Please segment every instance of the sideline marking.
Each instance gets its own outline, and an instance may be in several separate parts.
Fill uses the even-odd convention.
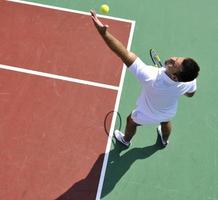
[[[27,69],[16,67],[0,64],[0,69],[3,69],[13,71],[20,72],[33,75],[49,78],[61,80],[76,83],[86,85],[98,87],[106,89],[110,89],[113,90],[118,91],[119,88],[116,86],[95,82],[84,80],[68,77],[54,74],[50,74],[50,73],[43,72]]]
[[[104,179],[106,171],[107,164],[108,162],[110,149],[112,141],[113,135],[113,130],[115,126],[116,119],[116,115],[113,115],[111,125],[109,136],[107,142],[102,168],[96,196],[96,200],[100,200],[101,195],[103,186]],[[90,13],[71,9],[56,7],[58,6],[52,6],[38,3],[28,2],[20,0],[8,0],[6,1],[29,5],[52,9],[69,12],[74,13],[82,14],[86,15],[90,15]],[[126,67],[124,63],[123,66],[119,87],[96,83],[88,81],[84,81],[84,82],[97,84],[103,86],[107,86],[108,89],[113,89],[118,91],[114,109],[116,112],[118,109],[121,96],[126,71]],[[97,14],[99,17],[109,19],[130,23],[132,25],[131,27],[127,49],[130,50],[131,45],[133,37],[133,35],[135,27],[135,21],[121,18],[119,18]],[[77,83],[81,83],[82,80],[65,77],[65,78],[73,80],[78,80],[79,82]],[[57,77],[61,77],[63,76],[54,75],[50,74],[53,76]],[[38,73],[46,74],[48,73],[36,72]],[[0,65],[0,69],[1,67],[3,65]],[[33,70],[28,70],[29,72]],[[82,83],[82,84],[86,84],[84,83]],[[49,77],[52,78],[54,77]],[[70,81],[73,82],[75,81]],[[92,85],[95,86],[97,85]]]
[[[12,2],[17,3],[29,5],[41,7],[51,9],[63,11],[68,12],[80,14],[86,15],[90,15],[90,13],[88,12],[75,10],[67,8],[60,7],[56,6],[46,5],[46,4],[30,2],[21,0],[7,0],[8,2]],[[126,22],[131,23],[135,23],[135,21],[122,18],[115,17],[102,15],[100,14],[96,14],[100,17],[103,18],[110,19],[118,21]]]
[[[110,130],[109,135],[105,152],[105,154],[102,167],[101,172],[99,183],[97,191],[96,200],[100,200],[103,187],[104,180],[106,172],[107,165],[109,157],[110,150],[113,136],[113,132],[115,127],[116,120],[116,116],[114,113],[113,115]],[[114,111],[117,112],[119,107],[120,100],[123,87],[126,70],[127,67],[123,63],[123,67],[120,82],[117,96],[115,104]],[[130,49],[133,38],[133,35],[135,27],[135,21],[132,21],[132,23],[127,48],[129,51]]]

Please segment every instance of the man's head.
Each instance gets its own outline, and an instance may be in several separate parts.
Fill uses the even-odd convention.
[[[196,61],[195,61],[191,58],[175,57],[171,57],[165,61],[166,71],[167,73],[173,80],[181,82],[188,82],[193,80],[197,77],[200,70],[200,69]]]

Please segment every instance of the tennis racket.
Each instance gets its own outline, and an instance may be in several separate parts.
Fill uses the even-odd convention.
[[[161,60],[159,56],[155,50],[154,49],[150,49],[149,51],[151,59],[153,63],[156,67],[162,67],[163,65],[161,62]]]
[[[122,127],[122,119],[120,113],[117,111],[111,111],[107,113],[104,120],[104,128],[107,135],[109,136],[110,132],[110,129],[113,128],[115,129],[113,131],[117,129],[118,130],[120,131]],[[116,120],[115,125],[115,127],[111,127],[112,120],[114,115],[115,115]]]

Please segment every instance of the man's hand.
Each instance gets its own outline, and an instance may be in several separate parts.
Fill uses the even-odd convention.
[[[90,11],[93,22],[98,31],[101,35],[104,35],[107,30],[107,29],[109,26],[108,25],[104,25],[98,18],[95,11],[93,10]]]

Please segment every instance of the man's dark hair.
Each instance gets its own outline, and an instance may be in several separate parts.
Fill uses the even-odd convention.
[[[196,61],[191,58],[185,58],[182,63],[182,71],[177,74],[177,77],[179,82],[188,82],[193,80],[198,76],[200,69],[200,68]]]

